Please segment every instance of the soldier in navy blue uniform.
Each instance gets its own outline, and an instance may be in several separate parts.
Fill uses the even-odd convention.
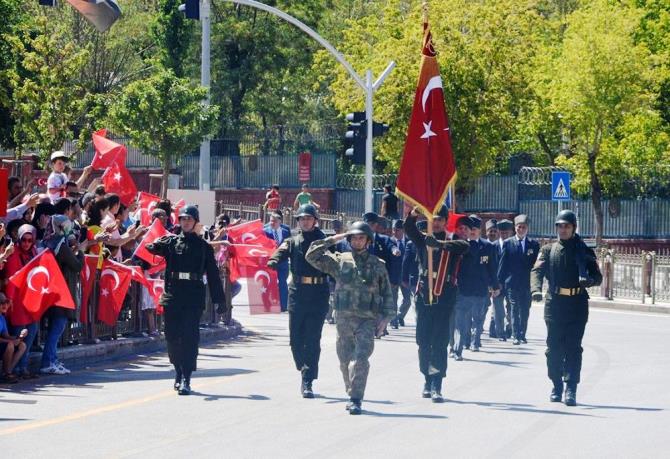
[[[284,240],[269,259],[267,266],[276,270],[280,263],[289,259],[292,277],[288,299],[290,346],[296,367],[301,373],[301,391],[303,398],[314,398],[312,382],[318,377],[318,366],[321,348],[320,343],[324,322],[329,306],[329,288],[327,276],[306,261],[305,256],[312,242],[325,238],[325,234],[316,226],[318,215],[316,207],[311,204],[304,204],[298,210],[295,216],[298,220],[300,231],[297,235]]]
[[[501,289],[500,293],[496,296],[490,295],[490,301],[492,305],[492,311],[489,326],[489,337],[493,338],[497,338],[501,341],[506,341],[506,337],[504,331],[505,316],[504,299],[504,291]],[[491,219],[486,222],[486,237],[492,247],[493,255],[493,261],[497,275],[501,253],[502,248],[498,226],[498,221],[495,219]]]
[[[507,298],[511,306],[513,345],[526,344],[526,331],[531,303],[530,280],[530,272],[539,254],[539,243],[527,237],[529,221],[527,215],[521,214],[514,219],[515,229],[515,235],[504,242],[498,273],[498,280],[506,287]]]
[[[446,377],[448,354],[448,345],[450,337],[450,324],[457,293],[457,276],[462,254],[470,250],[467,241],[448,240],[445,229],[449,210],[443,205],[433,219],[433,236],[426,235],[417,228],[418,209],[414,209],[404,222],[405,235],[416,245],[419,261],[419,284],[417,288],[416,306],[417,316],[416,340],[419,348],[419,368],[425,379],[422,396],[438,403],[443,402],[442,389],[442,380]],[[432,267],[433,287],[432,296],[429,287],[428,251],[432,248],[437,250],[433,251]]]
[[[494,333],[490,337],[496,337],[501,341],[505,341],[512,336],[511,323],[511,308],[506,293],[504,284],[500,283],[501,293],[494,302],[494,314],[491,319],[495,321],[491,329]],[[496,249],[498,258],[498,268],[502,257],[502,250],[505,240],[513,235],[514,231],[514,227],[513,222],[507,219],[503,219],[497,222],[498,232],[497,239],[494,234],[489,236],[489,241],[493,243]],[[495,311],[500,311],[497,315]]]
[[[390,323],[396,330],[400,324],[400,320],[404,325],[404,318],[411,306],[411,301],[412,295],[409,287],[409,283],[404,281],[403,274],[405,255],[409,241],[405,236],[403,227],[404,221],[399,219],[393,222],[393,240],[397,246],[401,255],[394,258],[394,265],[393,269],[399,273],[399,288],[403,298],[396,318]],[[398,296],[396,292],[396,302],[397,304]]]
[[[476,352],[481,346],[481,337],[489,304],[492,298],[497,298],[500,293],[499,283],[497,278],[498,264],[498,259],[496,249],[488,240],[481,238],[481,219],[476,215],[470,215],[470,220],[472,221],[470,254],[475,250],[474,244],[479,254],[479,259],[476,265],[475,271],[479,280],[476,286],[477,294],[483,294],[482,301],[479,306],[473,305],[472,318],[472,350]],[[459,292],[464,290],[459,281]],[[489,287],[485,290],[484,286]]]

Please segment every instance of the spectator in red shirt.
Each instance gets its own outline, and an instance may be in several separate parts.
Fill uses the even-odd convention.
[[[263,206],[265,210],[278,210],[281,205],[281,199],[279,191],[279,186],[275,184],[271,188],[266,195],[266,200]]]

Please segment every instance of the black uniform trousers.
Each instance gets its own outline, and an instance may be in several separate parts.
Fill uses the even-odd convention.
[[[174,306],[170,305],[165,307],[164,311],[165,327],[165,335],[167,344],[167,348],[170,362],[177,367],[181,368],[184,373],[195,371],[197,367],[197,361],[199,341],[200,336],[199,331],[199,323],[203,310],[198,307],[188,307]]]
[[[507,293],[507,297],[510,304],[511,310],[512,337],[520,340],[526,338],[526,334],[531,303],[531,294],[530,289],[509,289]]]
[[[329,293],[328,284],[317,285],[301,285],[290,287],[288,300],[290,345],[296,367],[302,374],[303,380],[313,380],[318,378],[318,364],[321,350],[320,343],[324,321],[329,308]]]
[[[451,327],[456,297],[456,290],[445,286],[445,291],[437,300],[435,304],[427,305],[422,293],[416,296],[415,305],[417,314],[416,341],[418,346],[419,364],[421,373],[428,377],[438,373],[442,378],[446,377],[448,358],[448,347],[451,335]]]
[[[567,384],[576,386],[580,381],[580,376],[582,364],[582,341],[588,317],[588,299],[585,294],[577,296],[555,296],[546,300],[545,307],[545,321],[547,328],[547,341],[546,358],[549,378],[557,384],[563,379]]]

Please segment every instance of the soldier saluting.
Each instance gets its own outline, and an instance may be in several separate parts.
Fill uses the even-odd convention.
[[[361,414],[361,402],[363,398],[369,370],[369,358],[373,352],[375,336],[380,337],[389,321],[396,316],[396,308],[387,271],[383,261],[376,256],[368,253],[367,246],[374,241],[374,234],[370,226],[363,222],[356,222],[351,225],[349,232],[313,242],[305,258],[314,267],[334,277],[336,282],[334,294],[334,309],[336,313],[337,340],[336,345],[337,353],[347,393],[350,397],[347,409],[351,415]],[[331,253],[327,250],[346,237],[353,251],[342,253]]]
[[[312,383],[318,376],[318,364],[320,356],[320,341],[325,318],[329,307],[329,287],[326,274],[305,261],[305,256],[312,242],[326,238],[324,233],[316,226],[318,218],[316,207],[311,204],[304,204],[298,210],[296,216],[301,230],[298,235],[284,240],[268,261],[267,267],[274,269],[283,261],[290,260],[291,281],[288,299],[290,346],[296,367],[301,373],[301,391],[303,398],[314,398]]]
[[[179,235],[164,236],[146,246],[147,250],[153,254],[166,258],[165,287],[160,303],[164,308],[165,334],[170,362],[174,365],[176,373],[174,387],[180,395],[189,395],[191,391],[190,382],[192,372],[196,370],[199,339],[199,321],[205,306],[205,289],[204,276],[206,275],[212,301],[218,313],[225,313],[225,295],[212,247],[194,231],[199,219],[199,212],[196,206],[188,205],[181,209],[179,216],[181,231]]]
[[[438,403],[444,401],[441,392],[442,380],[446,375],[448,356],[448,345],[450,338],[450,323],[455,304],[457,291],[457,278],[461,255],[469,251],[469,242],[462,240],[448,240],[445,230],[448,217],[448,209],[444,204],[433,218],[433,236],[428,236],[417,229],[418,208],[414,209],[405,221],[404,227],[406,236],[415,244],[419,261],[419,282],[415,304],[417,315],[416,340],[419,347],[419,369],[426,379],[422,393],[423,398],[432,398],[433,402]],[[432,274],[433,278],[433,293],[429,292],[428,248],[440,249],[433,254]]]
[[[545,277],[549,282],[545,303],[544,316],[547,329],[547,342],[546,358],[549,377],[553,384],[549,401],[556,402],[561,401],[565,380],[565,405],[575,406],[577,385],[580,381],[583,350],[581,344],[588,318],[588,294],[585,288],[600,285],[602,278],[593,249],[588,248],[576,232],[576,216],[571,210],[563,210],[557,216],[555,224],[559,240],[542,247],[538,259],[531,272],[531,288],[533,300],[540,301],[542,297],[542,285]]]

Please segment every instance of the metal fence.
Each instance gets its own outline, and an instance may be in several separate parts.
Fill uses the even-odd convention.
[[[274,184],[287,188],[298,187],[301,183],[298,179],[298,156],[212,156],[211,161],[211,167],[210,186],[214,189],[259,188],[266,188]],[[324,188],[334,188],[336,181],[336,154],[314,154],[312,158],[310,186]],[[184,188],[197,188],[199,177],[199,156],[185,156],[179,163],[178,170],[182,176]]]
[[[479,178],[473,182],[469,192],[465,194],[458,196],[457,203],[458,210],[464,212],[479,212],[488,211],[515,212],[519,207],[519,195],[517,191],[518,175],[512,175],[510,176],[487,176]]]
[[[362,190],[337,189],[335,193],[335,209],[339,212],[343,212],[359,218],[365,211],[365,192]],[[373,192],[373,211],[379,211],[383,194],[382,192]],[[398,206],[402,206],[401,202]]]

